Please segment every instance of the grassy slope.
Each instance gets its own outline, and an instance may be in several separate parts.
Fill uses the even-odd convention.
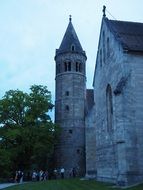
[[[19,185],[18,185],[4,189],[7,190],[117,190],[117,188],[114,188],[109,184],[102,183],[90,180],[91,181],[82,181],[78,179],[71,179],[67,180],[51,180],[43,182],[36,182]],[[129,190],[143,190],[143,185],[140,186],[132,188],[127,189]]]

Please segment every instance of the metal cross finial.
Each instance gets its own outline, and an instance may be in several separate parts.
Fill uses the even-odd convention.
[[[103,17],[106,17],[106,12],[105,14],[106,8],[105,4],[103,7]]]
[[[72,17],[72,15],[69,15],[69,20],[71,23]]]

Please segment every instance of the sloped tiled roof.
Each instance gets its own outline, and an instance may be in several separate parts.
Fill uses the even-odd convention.
[[[132,51],[136,51],[143,52],[143,23],[132,22],[122,21],[110,20],[106,19],[106,21],[109,27],[115,36],[121,43],[124,49]]]

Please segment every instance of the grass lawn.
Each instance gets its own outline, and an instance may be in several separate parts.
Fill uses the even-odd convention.
[[[119,188],[112,188],[114,187],[110,184],[97,182],[93,180],[85,180],[85,181],[77,179],[67,179],[63,180],[52,180],[41,182],[36,182],[28,183],[20,185],[13,186],[11,187],[5,188],[5,190],[117,190]],[[130,188],[127,189],[129,190],[143,190],[143,184],[141,185],[136,187]]]

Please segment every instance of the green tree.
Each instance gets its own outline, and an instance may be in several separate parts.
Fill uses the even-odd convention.
[[[49,111],[52,110],[53,106],[51,99],[51,94],[48,90],[46,86],[38,85],[32,85],[29,93],[25,93],[19,90],[11,90],[5,93],[4,97],[0,101],[0,125],[1,123],[0,132],[0,167],[2,163],[3,163],[3,170],[7,171],[7,173],[19,169],[27,170],[36,169],[48,169],[49,161],[53,153],[54,149],[54,145],[56,142],[58,132],[58,128],[52,121],[49,115]],[[2,162],[3,159],[5,162]],[[3,173],[2,171],[0,175]],[[7,159],[4,158],[7,157]]]

